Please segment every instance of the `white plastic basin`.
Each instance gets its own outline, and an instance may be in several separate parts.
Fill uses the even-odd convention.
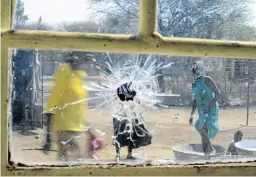
[[[236,148],[238,149],[239,155],[246,156],[256,156],[256,140],[242,140],[242,141],[235,143]]]
[[[225,154],[225,148],[221,146],[217,145],[213,145],[214,149],[216,150],[216,154],[209,156],[205,156],[203,151],[202,146],[201,144],[180,144],[182,145],[177,145],[172,148],[176,160],[185,161],[192,161],[208,159],[212,157],[217,157]]]

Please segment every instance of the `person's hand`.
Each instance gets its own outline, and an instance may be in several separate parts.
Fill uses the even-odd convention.
[[[92,130],[94,129],[90,127],[88,130],[88,134],[90,138],[90,140],[94,141],[97,137],[95,133],[95,130]]]
[[[193,123],[193,116],[191,115],[189,119],[189,124],[192,125]]]
[[[204,109],[204,114],[207,115],[208,115],[210,109],[207,107],[205,108]]]

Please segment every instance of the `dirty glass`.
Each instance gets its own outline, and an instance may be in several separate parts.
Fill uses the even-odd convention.
[[[252,161],[256,159],[256,72],[256,61],[244,59],[181,57],[175,57],[159,55],[137,55],[113,53],[98,53],[80,52],[23,50],[17,49],[12,51],[11,85],[9,94],[11,98],[9,120],[10,134],[9,139],[10,161],[26,165],[48,165],[52,164],[63,165],[88,164],[117,164],[137,165],[148,164],[179,164]],[[194,104],[196,109],[192,117],[191,111]],[[192,100],[196,100],[196,106]]]
[[[171,1],[167,0],[158,0],[158,27],[159,31],[163,36],[176,37],[182,37],[212,39],[234,40],[243,41],[255,41],[256,29],[256,0],[247,0],[243,1],[237,0],[223,0],[219,1],[199,0],[175,0]]]
[[[78,32],[101,33],[110,33],[115,34],[119,33],[126,34],[134,34],[138,32],[138,28],[139,20],[138,22],[139,10],[139,0],[126,1],[122,1],[96,0],[64,0],[66,1],[58,0],[17,0],[16,7],[13,29],[38,30],[58,31],[71,32]]]

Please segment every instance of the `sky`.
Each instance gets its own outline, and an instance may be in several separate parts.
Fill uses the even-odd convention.
[[[88,20],[91,12],[87,9],[89,9],[89,5],[88,0],[21,0],[24,2],[25,14],[29,16],[29,20],[30,22],[34,21],[38,21],[39,17],[42,16],[43,21],[47,23],[52,24],[61,22],[66,21],[64,22],[73,21],[79,21]],[[88,17],[86,20],[86,16]],[[57,11],[55,10],[58,9]]]
[[[29,20],[30,22],[34,21],[38,21],[38,20],[41,15],[43,20],[45,23],[52,24],[62,22],[81,21],[88,20],[90,19],[90,15],[91,13],[89,0],[21,0],[24,2],[25,10],[25,14],[29,16]],[[251,23],[253,23],[250,25],[256,26],[256,0],[252,0],[255,2],[251,7],[251,11],[254,17]],[[58,9],[57,11],[55,10]]]

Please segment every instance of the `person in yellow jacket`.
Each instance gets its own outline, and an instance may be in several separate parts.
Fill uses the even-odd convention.
[[[56,133],[58,148],[59,146],[59,150],[58,158],[61,160],[75,160],[81,158],[88,158],[88,152],[86,143],[85,128],[88,107],[86,97],[87,99],[87,90],[83,87],[86,75],[86,73],[81,67],[84,63],[86,59],[84,58],[79,58],[72,56],[72,52],[71,55],[67,60],[66,64],[61,65],[55,74],[55,83],[51,91],[47,104],[45,114],[48,121],[47,133],[45,147],[44,145],[44,150],[46,153],[51,149],[52,143],[52,132]]]

